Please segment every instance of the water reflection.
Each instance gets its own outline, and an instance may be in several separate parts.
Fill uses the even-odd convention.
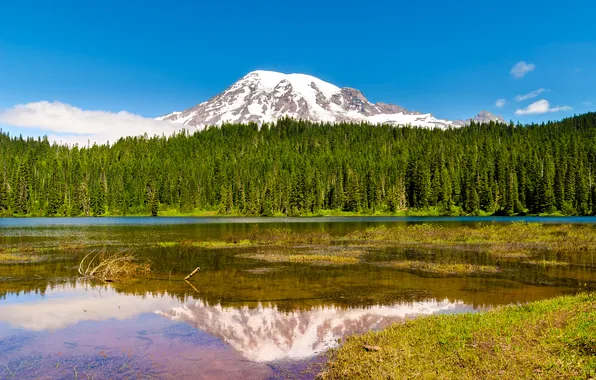
[[[182,305],[160,314],[177,321],[185,321],[198,328],[220,338],[251,361],[266,362],[284,359],[303,359],[316,355],[336,346],[341,338],[350,335],[383,328],[391,324],[414,316],[440,313],[469,311],[473,309],[460,302],[451,302],[446,299],[442,301],[432,300],[397,304],[384,306],[340,308],[333,306],[314,307],[308,310],[298,310],[290,312],[280,311],[277,307],[260,305],[256,308],[243,307],[239,308],[223,307],[219,305],[211,306],[201,301]]]
[[[176,306],[180,304],[179,300],[168,295],[157,296],[149,295],[141,297],[116,292],[111,286],[93,286],[78,282],[73,285],[64,285],[46,289],[43,295],[22,292],[10,295],[0,304],[0,322],[4,322],[15,328],[37,331],[60,329],[84,321],[101,321],[109,319],[123,320],[131,318],[142,313],[153,312]]]
[[[137,296],[118,292],[110,286],[92,286],[79,282],[73,285],[56,286],[40,295],[18,293],[9,295],[0,305],[0,338],[23,334],[23,330],[40,333],[55,332],[59,335],[68,329],[69,339],[76,341],[78,336],[88,335],[91,330],[101,329],[103,337],[117,347],[117,340],[107,338],[111,331],[118,331],[117,325],[128,325],[138,317],[148,313],[160,316],[173,323],[183,323],[211,336],[231,347],[244,358],[254,362],[269,362],[279,360],[300,360],[314,356],[336,345],[339,339],[348,335],[385,327],[390,324],[418,315],[467,311],[473,309],[460,301],[434,300],[362,307],[339,307],[332,304],[290,311],[282,310],[272,304],[253,307],[212,305],[200,299],[188,298],[185,302],[170,294]],[[185,335],[166,334],[172,327],[164,323],[162,331],[144,335],[145,339],[153,340],[155,334],[165,335],[175,340]],[[103,321],[109,321],[112,328],[108,330],[101,328]]]

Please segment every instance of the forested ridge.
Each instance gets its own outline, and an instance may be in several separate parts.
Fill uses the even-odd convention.
[[[286,119],[259,128],[255,125],[225,125],[190,134],[182,133],[167,137],[127,137],[113,144],[82,147],[53,144],[44,138],[16,138],[0,131],[0,215],[56,216],[157,214],[163,211],[185,213],[208,210],[223,214],[266,215],[298,215],[317,214],[324,210],[339,210],[366,213],[394,213],[406,210],[419,210],[449,215],[486,213],[503,215],[552,213],[590,215],[596,213],[596,188],[593,177],[596,166],[596,112],[539,125],[478,124],[447,130],[353,124],[322,124]]]

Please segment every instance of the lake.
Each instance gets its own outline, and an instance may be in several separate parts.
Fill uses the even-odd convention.
[[[596,267],[593,250],[578,255],[570,250],[508,245],[499,256],[493,253],[500,245],[477,244],[471,238],[456,244],[404,244],[394,241],[356,238],[364,231],[384,227],[427,225],[438,227],[444,236],[463,228],[478,228],[522,222],[550,225],[569,224],[565,231],[548,231],[549,239],[557,239],[576,228],[593,228],[595,217],[527,218],[487,217],[430,218],[356,217],[279,218],[165,218],[126,217],[122,218],[0,218],[0,256],[6,255],[8,261],[0,261],[0,378],[121,378],[128,377],[176,379],[244,378],[249,379],[313,378],[323,367],[326,352],[347,336],[377,329],[422,315],[483,311],[500,305],[527,302],[596,289]],[[151,263],[152,275],[131,281],[108,283],[79,276],[79,264],[87,255],[129,252]],[[435,272],[427,268],[450,268],[455,264],[471,270],[463,274]],[[397,262],[417,263],[405,270],[398,269]],[[199,266],[201,270],[187,282],[183,278]],[[428,233],[427,226],[412,232]]]

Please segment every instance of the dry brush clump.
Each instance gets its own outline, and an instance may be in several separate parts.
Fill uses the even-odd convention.
[[[97,279],[107,282],[123,282],[141,277],[145,277],[151,273],[151,263],[147,260],[138,259],[135,255],[129,252],[121,252],[113,253],[99,252],[94,254],[91,252],[84,257],[79,264],[78,271],[80,275],[88,278]]]

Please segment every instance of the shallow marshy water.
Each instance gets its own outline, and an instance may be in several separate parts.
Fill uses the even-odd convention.
[[[486,246],[463,243],[435,245],[355,238],[369,227],[398,226],[422,221],[399,218],[314,218],[310,219],[182,218],[103,218],[99,219],[0,219],[0,300],[0,379],[9,378],[240,378],[313,378],[322,368],[325,352],[349,335],[382,328],[405,319],[428,314],[479,311],[499,305],[531,301],[596,289],[596,266],[592,251],[507,249],[498,253]],[[120,283],[106,283],[79,279],[77,271],[79,261],[90,252],[118,252],[124,249],[152,262],[153,273],[147,278]],[[446,228],[481,227],[479,219],[431,220],[432,224]],[[569,223],[594,222],[593,218],[553,221]],[[202,270],[187,282],[182,279],[196,267]],[[509,222],[508,218],[481,220],[485,222]]]

